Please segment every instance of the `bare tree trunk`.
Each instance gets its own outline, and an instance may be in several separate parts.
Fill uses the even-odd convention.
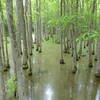
[[[89,42],[88,48],[89,50],[89,67],[93,67],[93,60],[92,51],[92,47],[93,39],[89,39],[88,43]],[[96,5],[97,0],[93,0],[92,9],[92,10],[91,14],[92,14],[93,14],[94,17]],[[91,15],[90,16],[90,34],[91,34],[93,26],[93,22],[94,24],[92,17],[91,19]]]
[[[5,54],[4,41],[4,32],[3,27],[4,29],[3,25],[2,18],[0,18],[0,26],[1,30],[0,35],[1,33],[1,42],[0,40],[1,44],[1,48],[2,56],[3,66],[3,70],[6,71],[7,71],[6,61]]]
[[[32,67],[31,62],[32,64],[31,60],[32,50],[32,42],[33,44],[32,37],[32,11],[31,4],[31,0],[28,0],[27,5],[28,9],[27,7],[27,12],[25,12],[29,15],[27,16],[26,14],[27,20],[26,19],[27,23],[26,21],[27,26],[26,24],[27,28],[27,34],[28,32],[27,37],[27,38],[28,44],[27,42],[28,46],[27,44],[28,48],[28,61],[29,71],[29,75],[32,75]],[[28,18],[28,16],[29,16],[29,17]]]
[[[0,19],[1,23],[0,21],[1,25],[0,26],[2,31],[1,34],[2,38],[1,36],[1,42],[2,50],[1,48],[3,58],[2,61],[3,61],[4,71],[8,71],[7,70],[6,57],[4,43],[5,45],[4,40],[5,36],[4,38],[5,34],[4,30],[3,17],[3,13],[2,6],[2,2],[0,0]]]
[[[65,64],[64,59],[64,53],[63,55],[64,51],[63,44],[64,43],[63,38],[64,40],[64,33],[63,32],[59,33],[61,34],[60,38],[61,50],[61,55],[60,64]],[[61,0],[60,3],[60,15],[62,18],[63,14],[63,2],[64,4],[63,0]]]
[[[3,65],[2,58],[1,49],[2,47],[1,40],[2,42],[1,38],[2,40],[1,29],[0,27],[0,100],[6,100],[5,93],[5,87],[4,83],[3,70]],[[1,22],[1,18],[0,19]],[[1,14],[0,16],[1,17]]]
[[[39,37],[38,39],[39,35],[39,31],[38,29],[39,21],[39,15],[36,14],[36,47],[37,45],[36,51],[39,51]],[[38,14],[39,11],[38,5],[39,6],[38,0],[36,0],[36,11]]]
[[[19,23],[18,28],[18,33],[21,33],[19,34],[23,37],[21,37],[23,41],[23,63],[24,67],[27,67],[27,55],[28,57],[27,50],[27,45],[26,32],[25,23],[24,14],[23,1],[21,0],[16,0],[17,14],[18,18],[17,16],[18,25]],[[20,9],[20,10],[19,11],[19,9]]]
[[[32,37],[32,11],[31,0],[29,0],[29,28],[28,26],[29,30],[29,54],[32,55],[32,42],[33,44]]]
[[[96,70],[96,74],[95,72],[96,77],[100,77],[100,39],[98,39],[97,42],[97,50],[96,51],[97,55],[97,59]]]
[[[73,32],[72,30],[73,43],[73,50],[74,48],[73,53],[73,60],[74,64],[72,65],[74,65],[72,71],[74,73],[76,73],[77,69],[77,64],[78,58],[77,49],[77,45],[76,38],[78,34],[78,31],[76,27],[77,25],[77,18],[74,20],[76,21],[75,25],[72,25],[72,28]],[[75,2],[75,7],[73,7],[73,3],[74,4],[72,0],[72,14],[79,16],[78,15],[79,5],[79,1],[77,0]]]
[[[13,0],[6,0],[7,15],[8,28],[11,41],[12,53],[13,60],[14,66],[14,73],[17,79],[17,83],[18,93],[19,100],[25,100],[24,87],[24,78],[22,68],[21,60],[21,56],[18,49],[18,45],[16,37],[16,34],[14,29],[14,25],[13,12]]]

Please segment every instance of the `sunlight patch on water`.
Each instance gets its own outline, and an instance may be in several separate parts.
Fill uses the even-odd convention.
[[[52,100],[53,92],[52,88],[50,86],[48,87],[47,88],[45,92],[45,100]]]
[[[96,100],[100,100],[100,91],[99,90],[97,91]]]

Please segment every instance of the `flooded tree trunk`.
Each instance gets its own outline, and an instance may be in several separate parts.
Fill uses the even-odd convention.
[[[5,37],[6,66],[7,68],[10,68],[10,63],[9,63],[9,55],[8,54],[9,51],[8,51],[8,39],[7,39],[7,33],[6,32],[4,37]],[[4,29],[5,30],[5,29]],[[4,32],[5,32],[5,31]]]
[[[78,20],[76,16],[75,20],[75,24],[72,25],[72,31],[73,45],[73,61],[74,63],[72,71],[74,73],[76,73],[77,69],[78,53],[77,55],[77,44],[76,39],[78,35],[77,22]],[[78,13],[79,9],[79,1],[77,0],[75,2],[75,6],[73,5],[74,3],[72,1],[72,14],[73,14],[77,16],[78,16],[79,11]]]
[[[64,43],[63,38],[64,40],[64,34],[61,30],[60,33],[61,31],[60,35],[61,34],[60,38],[61,50],[61,55],[60,64],[65,64],[64,59],[64,53],[63,55],[64,51],[63,44]],[[63,14],[63,2],[64,4],[63,0],[61,0],[60,3],[60,15],[62,18]]]
[[[94,39],[89,39],[88,43],[89,42],[88,48],[89,50],[89,67],[93,67],[93,54],[92,56],[93,50],[92,46],[93,40]],[[96,8],[96,4],[97,0],[93,0],[92,7],[91,15],[92,13],[93,15],[93,18],[95,13]],[[90,34],[91,34],[93,26],[94,23],[92,17],[91,19],[92,16],[90,16]]]
[[[3,75],[3,68],[2,61],[1,50],[1,46],[0,48],[0,100],[6,100],[5,93],[4,78]]]
[[[2,35],[1,34],[2,32],[0,27],[0,100],[6,100],[5,93],[5,87],[4,82],[3,71],[3,67],[2,56],[2,52],[1,51],[2,45],[1,40],[2,42]],[[0,22],[1,22],[1,18],[0,18]],[[0,16],[1,17],[1,14]],[[0,24],[1,24],[1,23],[0,23]]]
[[[98,39],[97,42],[97,51],[96,49],[97,57],[96,70],[96,77],[100,77],[100,39]]]
[[[83,51],[83,41],[84,43],[83,39],[81,40],[80,41],[79,47],[80,45],[79,50],[78,54],[79,58],[81,58]],[[84,0],[82,0],[82,4],[80,1],[80,12],[82,15],[83,17],[84,15]],[[80,35],[81,35],[85,32],[84,31],[83,32],[81,27],[80,31]]]
[[[1,6],[0,10],[1,9],[0,13],[1,11],[1,15],[2,29],[3,37],[4,45],[3,43],[4,47],[4,53],[3,51],[4,59],[5,59],[4,62],[5,63],[4,66],[5,66],[4,71],[7,71],[7,68],[10,68],[9,60],[8,53],[8,42],[7,35],[4,22],[4,12],[2,8],[2,3],[1,5],[2,2],[0,0],[0,8]]]
[[[23,34],[19,33],[19,27],[18,29],[19,25],[19,22],[17,20],[16,25],[17,23],[16,28],[17,32],[16,33],[16,37],[18,45],[18,50],[21,55],[22,55],[22,41],[21,43],[22,38],[21,40],[22,35]]]
[[[30,58],[31,60],[32,50],[32,17],[31,4],[31,0],[26,0],[25,3],[24,11],[25,17],[25,23],[26,29],[27,43],[27,51],[28,55],[26,56],[28,56],[27,63],[29,65],[24,68],[29,68],[29,73],[31,76],[32,72],[32,67],[31,69],[32,65],[31,67],[31,62]]]
[[[72,34],[74,35],[72,35],[73,39],[73,67],[72,72],[75,73],[76,73],[77,69],[77,45],[75,36],[74,33],[75,35],[74,31],[75,32],[74,30]]]
[[[33,44],[32,37],[32,11],[31,0],[29,0],[29,54],[32,55],[32,42]]]
[[[21,37],[23,41],[23,64],[25,68],[27,65],[27,55],[28,57],[27,50],[27,43],[26,34],[25,21],[24,14],[23,1],[21,0],[16,0],[17,14],[18,17],[17,18],[18,24],[19,22],[18,29],[19,33],[23,36]],[[20,9],[20,10],[19,11],[19,9]]]
[[[29,75],[32,75],[32,71],[31,58],[32,53],[33,55],[32,48],[32,42],[33,44],[32,35],[32,11],[31,0],[29,0],[28,3],[29,10],[28,11],[29,18],[28,19],[28,54],[29,68]]]
[[[80,59],[82,55],[82,54],[83,42],[81,39],[79,46],[80,45],[79,52],[78,55]]]
[[[3,21],[3,15],[2,2],[0,0],[0,21],[1,33],[1,42],[2,50],[1,48],[3,59],[2,58],[3,61],[4,71],[8,71],[7,70],[6,57],[4,43],[5,45],[4,41],[5,37],[4,24],[3,23],[4,19]]]
[[[2,56],[3,66],[3,70],[6,71],[7,71],[6,61],[5,54],[4,41],[4,34],[3,27],[4,29],[3,25],[2,18],[0,18],[0,26],[1,30],[0,35],[1,33],[1,42],[0,40],[1,44],[1,48]]]
[[[36,45],[37,43],[36,47],[37,45],[36,51],[39,51],[40,54],[42,51],[42,36],[41,32],[42,34],[41,29],[42,29],[41,26],[41,0],[36,0],[36,4],[37,8],[36,6],[36,12],[39,14],[36,14],[36,43],[37,41]]]
[[[19,100],[25,100],[24,85],[24,78],[22,70],[21,57],[20,52],[19,54],[18,46],[17,42],[16,35],[14,28],[14,24],[13,13],[13,0],[7,0],[6,2],[7,12],[7,16],[8,28],[10,36],[11,41],[12,53],[13,60],[14,66],[14,75],[16,76],[17,80],[17,91],[18,89],[17,93],[18,91],[18,96]]]

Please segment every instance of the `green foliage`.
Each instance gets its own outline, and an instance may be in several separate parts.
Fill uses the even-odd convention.
[[[93,38],[96,37],[94,38],[100,37],[96,34],[93,34],[88,36],[89,31],[91,22],[99,22],[100,18],[100,0],[97,0],[97,7],[99,8],[95,8],[98,10],[94,12],[96,13],[94,14],[93,12],[92,14],[93,2],[90,0],[79,1],[78,13],[76,10],[76,0],[70,0],[66,1],[66,9],[65,16],[60,16],[60,1],[58,0],[41,0],[41,19],[42,23],[46,24],[48,26],[48,30],[55,27],[59,27],[59,28],[61,32],[61,33],[65,31],[65,30],[69,30],[73,27],[78,31],[80,31],[80,33],[84,33],[80,36],[79,35],[79,39],[77,39],[77,41],[81,39],[80,38],[84,40],[85,37],[85,40],[87,36],[87,38],[89,37]],[[6,0],[1,0],[0,5],[1,5],[0,8],[1,8],[3,9],[4,21],[6,33],[8,33],[7,20],[6,4]],[[36,12],[36,8],[37,8],[36,4],[36,0],[32,0],[32,21],[35,22],[36,18],[35,20],[36,15],[39,15],[39,12]],[[16,4],[15,0],[14,0],[13,4],[14,8],[13,13],[14,11],[14,18],[15,24],[17,20],[16,9]],[[95,30],[99,32],[100,31],[99,27],[93,26],[94,29],[92,30]],[[70,7],[73,6],[72,8]],[[96,32],[91,32],[94,33]],[[73,5],[72,3],[73,1]],[[1,9],[0,10],[1,12]]]
[[[6,83],[7,92],[8,96],[13,96],[16,90],[17,84],[16,77],[14,76],[10,78]]]
[[[88,32],[80,35],[76,40],[78,42],[82,40],[84,40],[95,39],[100,38],[100,33],[96,31],[93,30],[92,32]]]
[[[52,28],[56,26],[56,20],[54,19],[50,20],[48,22],[48,28]]]

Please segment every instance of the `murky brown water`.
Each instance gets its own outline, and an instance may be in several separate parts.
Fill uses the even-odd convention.
[[[54,44],[49,43],[51,42],[45,42],[43,46],[43,52],[40,54],[36,52],[35,51],[32,59],[33,67],[32,66],[33,76],[29,78],[27,74],[25,74],[25,86],[26,100],[100,100],[100,80],[95,79],[94,74],[95,67],[91,69],[88,68],[88,61],[86,57],[83,57],[79,62],[78,66],[78,70],[76,74],[75,75],[71,73],[72,65],[72,59],[70,55],[65,54],[65,60],[66,64],[65,65],[61,65],[59,64],[60,54],[59,47],[61,46]]]

